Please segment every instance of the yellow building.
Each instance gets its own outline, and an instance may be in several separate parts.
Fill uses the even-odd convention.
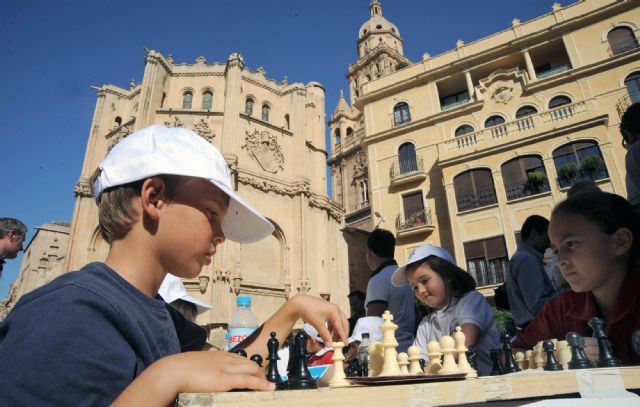
[[[640,101],[640,48],[638,44],[640,13],[637,0],[582,0],[565,7],[555,4],[550,13],[524,23],[514,19],[510,28],[469,44],[458,41],[455,48],[436,57],[425,54],[421,61],[407,65],[402,56],[402,40],[396,27],[384,19],[379,1],[371,1],[371,19],[359,30],[359,61],[348,68],[352,106],[342,97],[329,123],[332,133],[332,155],[329,161],[334,175],[335,199],[345,207],[347,227],[366,231],[378,225],[394,232],[397,237],[396,259],[404,262],[413,248],[427,241],[448,248],[460,264],[474,276],[485,295],[493,294],[491,288],[503,281],[508,258],[515,252],[519,230],[528,215],[539,214],[548,218],[554,206],[566,197],[566,192],[575,181],[585,178],[594,180],[601,189],[625,196],[624,154],[618,129],[620,112],[633,100]],[[395,55],[395,66],[377,71],[376,55]],[[352,75],[355,67],[367,67],[370,76]],[[356,171],[365,165],[366,173]]]

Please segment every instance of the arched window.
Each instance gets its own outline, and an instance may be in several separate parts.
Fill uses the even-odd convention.
[[[411,120],[410,116],[409,105],[405,102],[400,102],[394,106],[394,123],[396,126],[410,121]]]
[[[569,187],[577,181],[584,179],[598,180],[608,178],[608,172],[598,145],[595,141],[576,141],[564,145],[554,150],[552,155],[557,173],[559,183],[561,188]]]
[[[505,123],[505,121],[503,117],[496,115],[489,117],[485,122],[485,128],[493,127],[501,124]]]
[[[506,190],[507,200],[511,200],[540,193],[550,191],[547,175],[542,160],[539,156],[529,155],[531,156],[520,156],[504,163],[501,167],[501,171],[505,189]]]
[[[290,128],[290,118],[289,114],[285,114],[285,119],[286,129],[289,130]]]
[[[490,169],[474,169],[462,173],[454,177],[454,190],[456,197],[457,207],[459,212],[465,211],[485,206],[496,204],[497,200],[495,189]]]
[[[339,128],[336,128],[334,133],[335,135],[336,144],[340,144],[341,142],[341,133]]]
[[[266,122],[268,122],[269,121],[270,107],[267,105],[265,103],[262,107],[262,120]]]
[[[632,102],[635,103],[640,102],[640,72],[634,72],[627,76],[624,82],[628,93]]]
[[[518,109],[515,116],[517,120],[518,119],[532,115],[538,113],[537,109],[533,106],[527,105]]]
[[[212,107],[213,93],[210,91],[205,91],[202,96],[202,109],[205,110],[210,110]]]
[[[182,108],[185,109],[191,109],[193,96],[192,92],[188,91],[183,94],[183,103]]]
[[[459,126],[455,131],[455,137],[457,137],[461,136],[465,134],[472,133],[475,131],[473,127],[465,124],[466,125]]]
[[[245,104],[245,114],[250,116],[251,115],[253,114],[254,100],[251,98],[247,98]]]
[[[572,103],[572,101],[569,97],[561,95],[555,97],[550,100],[548,105],[549,109],[551,109]]]
[[[349,137],[353,135],[353,129],[350,127],[348,127],[346,131],[346,136]]]
[[[405,143],[400,146],[399,151],[399,162],[400,174],[403,174],[416,171],[418,170],[417,162],[416,157],[415,146],[411,143]]]
[[[607,37],[613,56],[639,47],[638,42],[634,35],[633,30],[627,27],[616,27],[609,32]]]
[[[360,183],[360,187],[361,191],[360,190],[361,196],[361,207],[367,206],[369,204],[368,187],[368,181],[367,179],[363,179]]]

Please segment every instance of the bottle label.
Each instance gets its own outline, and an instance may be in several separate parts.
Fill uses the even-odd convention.
[[[228,338],[228,348],[229,350],[233,349],[236,345],[244,340],[248,336],[255,331],[256,328],[231,328],[228,332],[229,337]]]

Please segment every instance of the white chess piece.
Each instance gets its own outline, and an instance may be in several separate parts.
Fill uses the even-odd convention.
[[[546,356],[542,348],[542,341],[539,341],[534,347],[534,359],[537,371],[538,370],[543,370],[544,365],[546,361]]]
[[[342,350],[345,344],[341,342],[333,342],[331,346],[334,351],[332,359],[333,363],[333,375],[329,383],[329,387],[335,388],[340,387],[347,387],[351,384],[346,380],[346,376],[344,372],[344,362],[345,358]]]
[[[443,354],[443,363],[442,367],[438,372],[438,374],[447,374],[460,373],[460,370],[457,365],[455,361],[454,354],[456,352],[454,339],[450,336],[444,336],[440,338],[440,344],[441,350]]]
[[[381,342],[370,342],[367,349],[369,354],[369,370],[368,377],[378,376],[382,370],[383,360],[383,348]]]
[[[528,369],[535,369],[536,365],[535,367],[534,353],[533,350],[527,350],[525,354],[525,356],[527,360],[528,365],[527,366]]]
[[[408,354],[404,352],[400,352],[402,353],[398,353],[398,362],[400,370],[402,375],[409,375],[408,364],[409,366],[408,355]]]
[[[424,373],[420,365],[421,356],[421,352],[418,346],[410,346],[408,349],[408,359],[410,363],[409,372],[410,375],[419,375]]]
[[[558,360],[557,358],[558,363],[562,364],[564,370],[568,370],[568,364],[571,360],[572,355],[571,348],[566,340],[562,340],[557,343]]]
[[[457,326],[454,334],[455,348],[458,355],[458,367],[461,372],[467,374],[466,377],[469,378],[477,378],[478,376],[477,371],[471,367],[471,366],[468,362],[466,354],[468,350],[465,344],[466,338],[460,326]]]
[[[515,361],[519,370],[525,370],[526,368],[525,363],[526,365],[525,354],[522,352],[517,352],[514,357]]]
[[[441,358],[442,354],[440,350],[440,346],[439,342],[435,341],[430,341],[427,345],[427,353],[429,357],[429,364],[426,372],[430,374],[437,374],[442,367]]]
[[[388,310],[384,312],[382,317],[385,322],[380,326],[383,333],[383,340],[382,345],[384,348],[384,360],[382,370],[378,376],[393,376],[402,374],[398,363],[396,347],[399,346],[394,334],[398,326],[392,322],[393,316]]]

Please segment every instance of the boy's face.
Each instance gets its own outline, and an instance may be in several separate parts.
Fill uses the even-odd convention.
[[[210,264],[216,251],[216,246],[224,242],[225,237],[222,231],[221,223],[227,212],[229,199],[225,193],[208,181],[202,179],[194,178],[179,186],[174,199],[163,208],[158,224],[158,234],[160,245],[158,256],[162,265],[166,271],[183,278],[194,278],[199,274],[203,266]]]

